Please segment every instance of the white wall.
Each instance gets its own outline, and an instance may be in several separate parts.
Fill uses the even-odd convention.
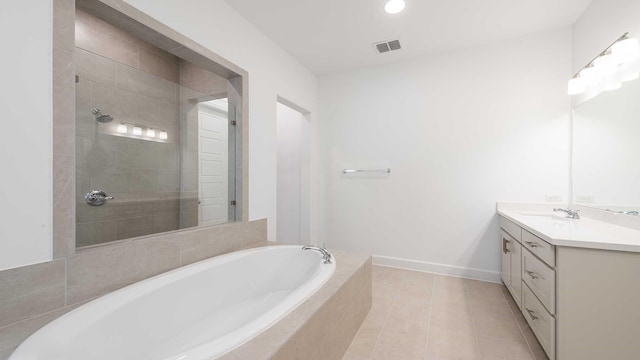
[[[326,241],[329,246],[373,253],[378,256],[378,262],[488,279],[497,280],[499,268],[499,236],[495,205],[497,201],[543,202],[546,195],[561,195],[567,202],[569,177],[569,119],[570,101],[566,93],[566,83],[571,71],[571,30],[565,28],[487,46],[432,56],[418,61],[404,62],[323,77],[319,79],[319,117],[326,174]],[[388,164],[392,169],[391,176],[361,179],[341,175],[341,169],[353,165]]]
[[[0,189],[0,270],[50,260],[52,256],[52,236],[51,232],[52,206],[52,89],[52,38],[51,34],[52,20],[52,0],[36,0],[27,2],[15,1],[4,2],[0,14],[0,39],[3,49],[0,89],[0,105],[3,138],[0,142],[0,163],[2,167],[2,179]]]
[[[311,121],[315,123],[316,103],[316,76],[310,72],[275,44],[222,0],[185,0],[178,2],[171,0],[126,0],[130,4],[203,45],[249,72],[249,220],[267,218],[269,224],[268,239],[274,242],[276,231],[276,106],[277,96],[282,96],[311,112]]]
[[[630,32],[636,37],[640,37],[640,1],[636,0],[593,0],[581,16],[576,22],[573,27],[573,72],[576,72],[590,61],[625,32]]]

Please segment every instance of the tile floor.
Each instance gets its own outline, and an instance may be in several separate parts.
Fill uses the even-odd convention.
[[[515,303],[502,284],[498,284],[378,266],[373,266],[373,303],[372,308],[342,360],[534,360],[548,360]]]

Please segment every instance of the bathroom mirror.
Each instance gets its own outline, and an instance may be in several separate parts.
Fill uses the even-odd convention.
[[[603,92],[575,108],[573,112],[573,139],[572,182],[573,204],[589,206],[620,212],[640,211],[640,166],[640,85],[640,79],[624,83],[618,90]]]
[[[218,66],[207,66],[207,61],[193,62],[182,57],[188,49],[160,39],[154,43],[143,39],[157,39],[152,33],[139,38],[132,27],[126,29],[108,21],[110,16],[95,11],[91,6],[76,8],[76,42],[75,55],[76,75],[75,102],[76,124],[76,247],[92,246],[119,240],[200,226],[209,226],[242,220],[242,145],[242,136],[240,116],[242,79],[231,71]]]

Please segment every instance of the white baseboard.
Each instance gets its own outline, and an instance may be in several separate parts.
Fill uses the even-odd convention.
[[[499,272],[490,271],[478,269],[461,267],[443,264],[420,261],[393,257],[373,255],[372,258],[374,265],[379,265],[418,271],[433,273],[464,278],[498,283],[502,281]]]

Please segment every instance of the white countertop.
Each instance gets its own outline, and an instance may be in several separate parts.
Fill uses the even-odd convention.
[[[553,213],[554,204],[537,204],[533,206],[523,206],[519,207],[514,204],[498,204],[498,214],[510,220],[531,233],[556,246],[574,247],[633,252],[640,252],[640,231],[634,229],[582,216],[580,220],[566,219],[563,213]],[[567,207],[555,205],[555,207]]]

